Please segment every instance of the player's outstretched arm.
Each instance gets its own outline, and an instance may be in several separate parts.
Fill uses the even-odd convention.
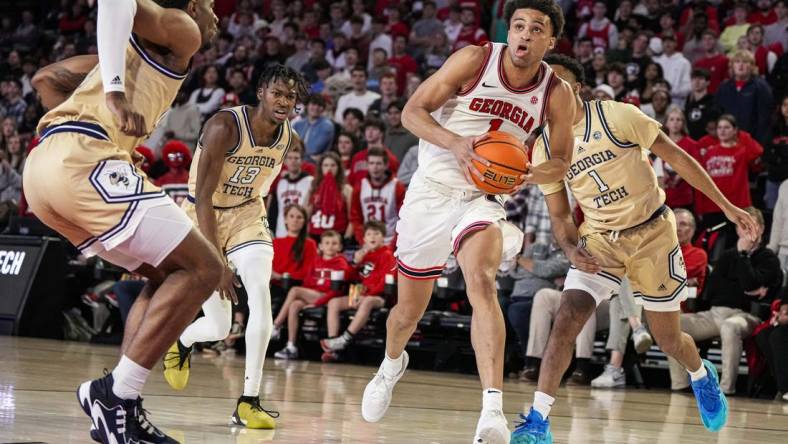
[[[551,92],[548,105],[547,123],[549,124],[551,148],[550,159],[532,168],[526,176],[526,181],[530,183],[544,184],[562,181],[569,167],[574,147],[573,125],[576,108],[576,99],[575,94],[570,85],[564,81],[556,77],[557,82]]]
[[[578,230],[572,218],[571,210],[566,189],[544,196],[550,216],[553,234],[557,242],[567,256],[570,261],[575,267],[584,272],[595,273],[601,270],[598,261],[583,248],[578,246]]]
[[[665,134],[660,132],[651,148],[652,152],[666,162],[691,186],[700,191],[720,207],[728,219],[747,232],[751,239],[757,239],[757,225],[749,214],[735,206],[724,196],[707,173],[696,160],[678,146]]]
[[[54,108],[63,102],[76,89],[86,76],[98,64],[98,55],[79,55],[46,66],[37,71],[30,82],[39,95],[43,106],[47,109]]]
[[[480,135],[476,137],[463,137],[443,127],[432,117],[431,113],[443,106],[449,99],[475,78],[478,69],[483,63],[487,48],[475,46],[468,46],[451,55],[441,68],[421,84],[408,101],[402,113],[402,125],[416,136],[437,146],[453,152],[464,171],[468,182],[472,183],[470,172],[477,175],[479,179],[483,181],[483,175],[473,165],[471,161],[475,160],[486,165],[490,163],[474,152],[473,146],[476,141],[483,139],[484,135]]]
[[[218,185],[222,169],[224,165],[225,154],[237,144],[240,135],[232,115],[228,112],[219,112],[209,119],[204,126],[201,142],[201,148],[197,174],[195,197],[196,212],[199,230],[216,249],[225,262],[225,269],[218,290],[222,298],[231,300],[237,304],[237,296],[233,287],[240,287],[240,283],[236,280],[234,272],[227,266],[223,249],[219,242],[218,227],[213,206],[213,195]]]

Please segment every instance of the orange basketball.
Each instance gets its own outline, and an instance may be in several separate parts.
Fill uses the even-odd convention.
[[[526,173],[529,165],[529,161],[526,149],[523,143],[510,134],[500,131],[490,131],[485,139],[474,145],[474,150],[477,154],[490,162],[490,166],[485,166],[474,159],[473,164],[484,175],[484,182],[480,181],[476,176],[472,174],[473,181],[480,190],[490,194],[503,194],[510,193],[512,189],[522,183],[520,176]]]

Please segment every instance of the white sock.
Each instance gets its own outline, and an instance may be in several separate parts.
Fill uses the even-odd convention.
[[[244,389],[243,396],[259,397],[260,387],[263,371],[264,362],[273,327],[269,281],[271,259],[262,252],[251,251],[252,246],[247,248],[249,254],[243,255],[233,255],[233,260],[246,290],[248,297],[249,313],[245,333],[246,348]]]
[[[135,399],[139,396],[147,378],[151,371],[141,366],[130,359],[124,354],[112,373],[114,382],[112,390],[115,395],[122,399]]]
[[[386,376],[393,377],[397,375],[402,370],[403,360],[403,354],[402,352],[398,358],[391,358],[386,352],[385,357],[383,364],[383,371]]]
[[[688,369],[687,370],[690,375],[691,381],[697,381],[706,377],[707,375],[707,371],[705,365],[704,366],[701,362],[701,367],[697,370],[696,371],[692,371]]]
[[[482,410],[497,410],[502,411],[502,393],[500,390],[493,388],[488,388],[483,390]]]
[[[184,330],[179,339],[184,346],[188,347],[192,346],[195,342],[207,342],[218,341],[226,338],[229,333],[232,322],[232,306],[230,301],[222,300],[219,296],[218,292],[214,292],[202,306],[204,316],[197,319]]]
[[[286,348],[289,350],[297,350],[297,348],[294,342],[288,341],[286,345]]]
[[[550,412],[552,406],[556,399],[547,394],[539,391],[536,391],[534,394],[533,408],[542,415],[543,420],[547,418]]]

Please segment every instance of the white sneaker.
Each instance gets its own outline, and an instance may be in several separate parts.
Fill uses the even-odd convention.
[[[595,388],[617,388],[626,386],[626,374],[622,368],[617,368],[609,364],[606,365],[603,373],[595,379],[591,381],[591,386]]]
[[[645,327],[642,325],[634,330],[632,335],[635,349],[638,354],[642,354],[648,351],[653,344],[653,339]]]
[[[286,347],[279,351],[274,354],[275,359],[291,360],[298,359],[298,348],[291,348],[286,346]]]
[[[384,374],[383,362],[375,376],[367,385],[364,392],[362,402],[362,417],[368,422],[377,422],[384,416],[391,402],[393,388],[404,373],[408,365],[409,359],[407,352],[403,351],[402,369],[393,377],[389,377]]]
[[[474,444],[510,444],[511,433],[507,425],[507,421],[502,411],[498,410],[486,410],[482,412],[478,422],[475,435],[473,441]]]
[[[281,327],[278,327],[274,326],[269,340],[272,342],[276,342],[279,341],[281,334]]]

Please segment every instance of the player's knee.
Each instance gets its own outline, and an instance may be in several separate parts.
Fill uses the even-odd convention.
[[[479,272],[473,272],[468,274],[465,278],[467,293],[479,296],[487,295],[494,296],[496,292],[495,281],[495,274],[483,271]]]
[[[398,306],[397,310],[393,310],[387,321],[388,328],[401,329],[407,329],[417,324],[423,315],[424,314],[415,310],[411,310]]]
[[[594,313],[596,305],[592,297],[584,294],[570,292],[563,295],[556,319],[556,324],[565,325],[572,325],[582,327]]]
[[[676,356],[681,350],[683,346],[683,332],[663,332],[653,331],[652,333],[656,342],[662,351],[669,356]]]

